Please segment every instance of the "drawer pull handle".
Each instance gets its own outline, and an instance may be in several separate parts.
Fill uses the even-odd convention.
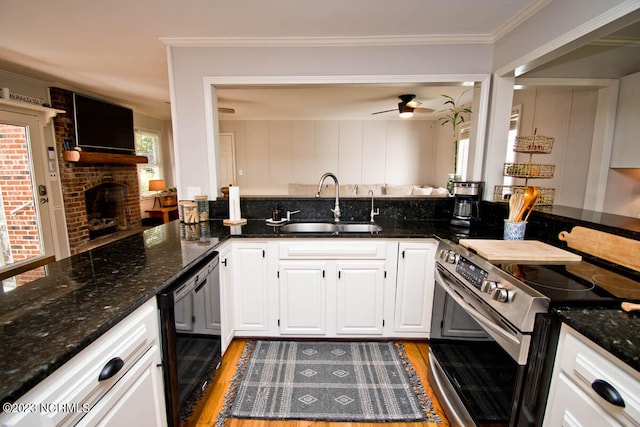
[[[624,400],[617,390],[612,385],[607,382],[603,380],[597,379],[591,385],[593,389],[597,394],[608,402],[616,406],[625,408]]]
[[[109,379],[115,375],[121,370],[124,365],[124,361],[119,357],[115,357],[107,362],[100,372],[99,376],[98,381],[103,381]]]

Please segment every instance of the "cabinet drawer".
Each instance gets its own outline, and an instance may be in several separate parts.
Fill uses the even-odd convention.
[[[362,239],[356,241],[352,240],[340,240],[336,239],[326,240],[322,240],[304,239],[304,241],[298,242],[281,242],[279,245],[279,259],[386,259],[386,243],[383,241],[373,241]]]
[[[623,425],[637,425],[640,418],[640,374],[617,359],[612,355],[589,341],[567,326],[563,325],[562,333],[566,340],[561,350],[558,362],[561,371],[594,402],[599,405]],[[608,402],[593,390],[592,385],[597,380],[604,380],[616,389],[624,401],[625,407],[616,406]]]
[[[29,405],[36,405],[38,409],[34,412],[28,413],[4,414],[0,420],[3,426],[74,425],[109,391],[119,379],[123,377],[142,355],[158,341],[158,326],[156,301],[152,299],[107,332],[64,365],[19,399],[18,403]],[[106,364],[114,358],[120,358],[125,364],[110,378],[100,381],[99,376]],[[62,407],[78,409],[47,412],[40,412],[40,404],[46,404],[49,408]]]

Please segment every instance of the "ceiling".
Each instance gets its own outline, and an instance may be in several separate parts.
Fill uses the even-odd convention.
[[[2,0],[2,25],[0,29],[0,69],[43,80],[49,84],[98,95],[130,107],[143,114],[162,119],[170,119],[168,71],[164,38],[214,38],[219,40],[293,38],[408,37],[427,40],[436,38],[440,41],[471,40],[487,43],[495,41],[529,15],[547,4],[550,0],[393,0],[324,0],[315,2],[296,0],[190,0],[186,2],[171,0],[111,0],[107,2],[79,0],[58,0],[54,2],[15,0]],[[412,93],[428,108],[441,109],[442,93],[457,96],[467,88],[461,86],[404,84],[400,85],[354,85],[334,86],[220,88],[218,95],[221,106],[235,108],[236,115],[223,114],[220,118],[267,118],[284,114],[298,118],[371,118],[371,112],[396,108],[399,94]],[[374,118],[392,118],[393,114],[382,114]],[[415,115],[425,119],[429,115]]]
[[[70,0],[44,1],[2,0],[2,25],[0,29],[0,69],[32,77],[65,87],[99,95],[134,108],[143,114],[166,119],[170,117],[166,47],[160,38],[205,38],[362,37],[414,36],[420,37],[464,38],[491,41],[529,10],[550,0],[450,0],[445,2],[437,0],[324,0],[315,2],[296,0],[190,0],[186,2],[171,0],[118,0],[100,1]],[[371,112],[394,107],[397,95],[416,92],[423,99],[437,97],[441,91],[408,87],[393,89],[371,87],[367,94],[355,93],[343,99],[336,99],[332,104],[344,106],[349,100],[365,96],[380,103],[367,105],[365,110]],[[317,111],[324,109],[322,100],[314,100],[314,96],[324,91],[305,90],[304,97],[296,96],[298,109],[309,106]],[[234,102],[231,97],[241,92],[234,91],[220,95],[240,114],[242,107],[258,97],[244,94]]]

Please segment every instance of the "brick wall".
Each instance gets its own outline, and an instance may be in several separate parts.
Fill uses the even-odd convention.
[[[6,262],[18,262],[41,254],[37,220],[34,204],[21,208],[14,216],[9,213],[29,202],[33,202],[33,191],[29,160],[30,159],[24,127],[0,124],[0,186],[2,207],[5,214],[6,230],[10,253],[4,254]],[[15,285],[24,284],[26,279],[21,278]],[[36,277],[42,277],[42,272],[37,272]]]
[[[139,226],[141,222],[141,216],[139,196],[137,165],[86,164],[67,162],[63,160],[64,141],[69,139],[71,147],[75,146],[75,130],[73,116],[73,97],[72,92],[57,88],[50,88],[52,107],[65,110],[66,114],[58,114],[54,121],[55,134],[60,174],[60,179],[64,201],[70,249],[72,254],[80,253],[89,240],[89,234],[84,193],[88,189],[103,183],[114,183],[124,185],[127,189],[126,212],[128,226]]]

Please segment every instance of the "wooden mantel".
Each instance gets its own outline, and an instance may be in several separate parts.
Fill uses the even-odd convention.
[[[104,164],[129,164],[148,163],[148,157],[130,154],[107,153],[69,150],[65,150],[63,153],[63,157],[65,161],[79,163]]]

